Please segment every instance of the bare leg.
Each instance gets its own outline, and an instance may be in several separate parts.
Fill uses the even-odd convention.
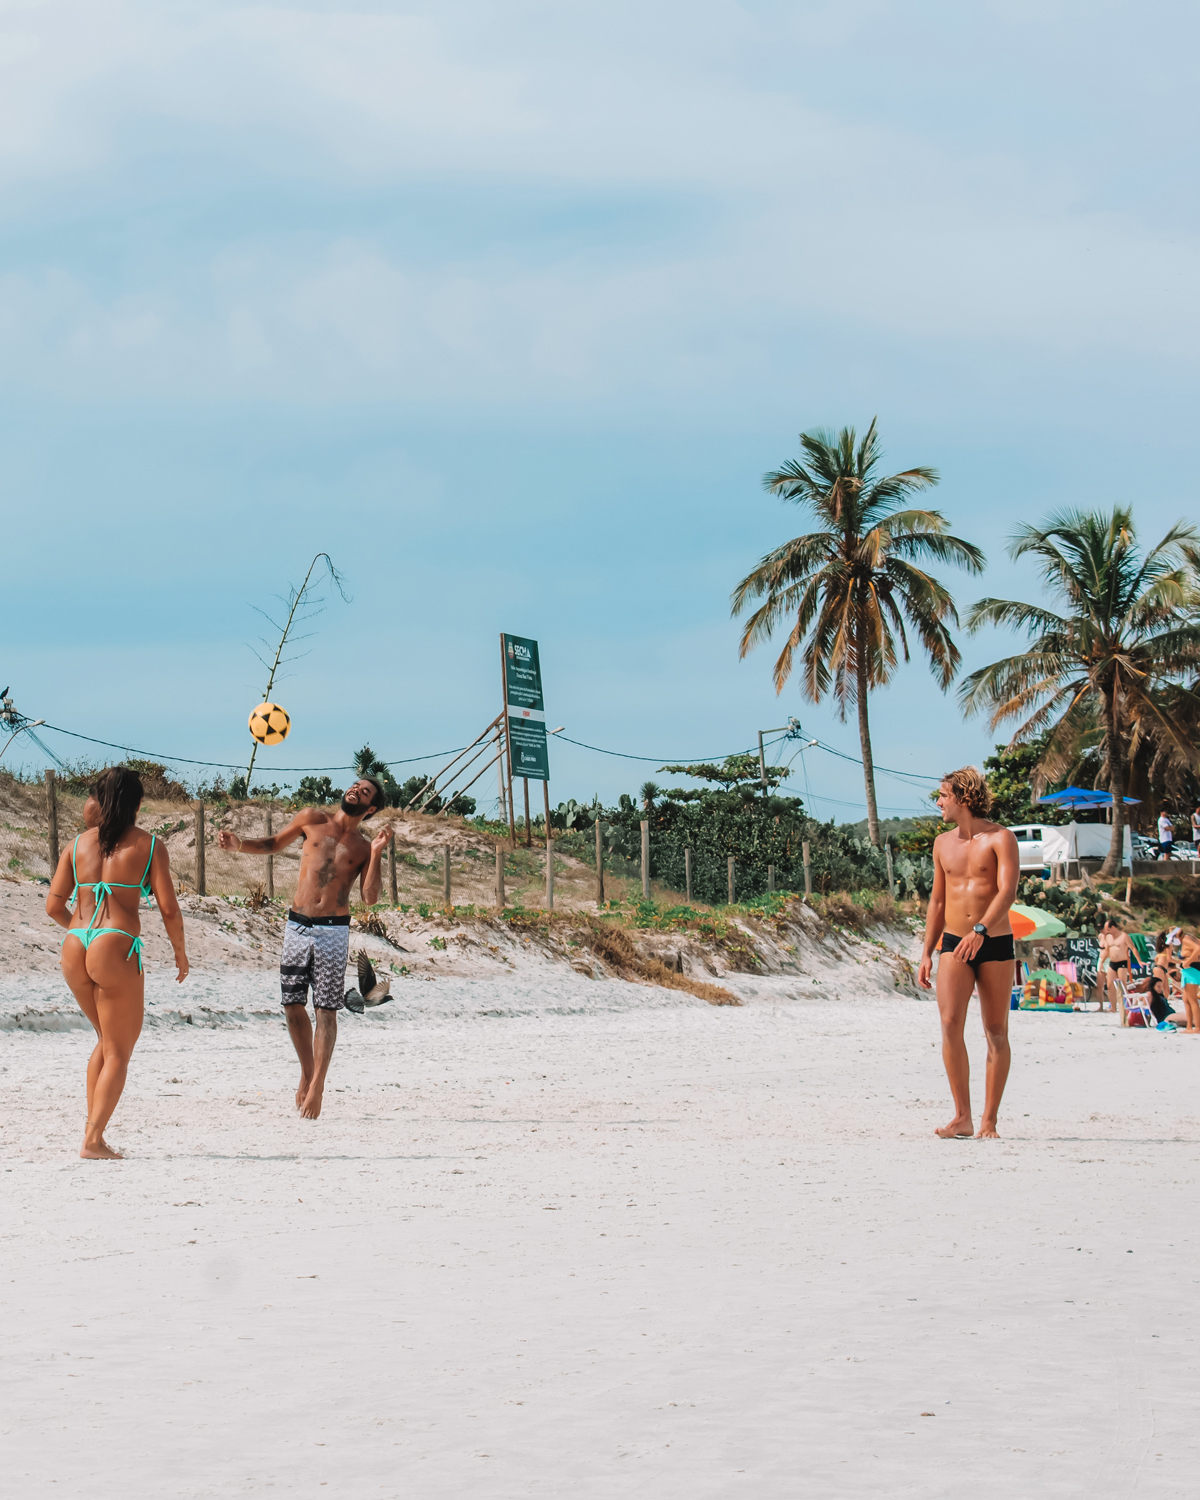
[[[998,1112],[1010,1068],[1011,1052],[1008,1034],[1011,988],[1007,962],[990,962],[980,964],[976,983],[980,1001],[981,1014],[988,1048],[985,1103],[978,1138],[998,1138],[997,1125]]]
[[[294,1003],[285,1006],[284,1011],[291,1039],[301,1066],[301,1077],[296,1091],[295,1102],[297,1110],[302,1110],[312,1081],[314,1071],[313,1030],[305,1004]]]
[[[1186,1032],[1193,1034],[1200,1033],[1200,986],[1189,984],[1183,987],[1183,1000],[1187,1018]]]
[[[314,1069],[310,1086],[301,1113],[304,1118],[317,1119],[321,1111],[325,1081],[337,1038],[337,1010],[315,1007],[316,1024]]]
[[[941,1019],[943,1060],[955,1108],[955,1118],[934,1133],[948,1139],[973,1135],[969,1085],[969,1061],[964,1039],[964,1029],[970,997],[975,985],[975,976],[970,966],[954,958],[952,954],[945,954],[939,960],[936,978],[938,1007]]]
[[[69,937],[64,943],[60,962],[64,977],[80,1007],[96,1032],[97,1042],[89,1058],[86,1076],[87,1118],[91,1116],[95,1086],[103,1064],[103,1049],[100,1039],[100,1026],[95,997],[95,984],[87,972],[85,951],[81,942]]]
[[[143,1025],[144,980],[135,959],[125,957],[127,938],[119,934],[100,937],[94,941],[87,954],[87,970],[95,985],[95,1000],[100,1036],[101,1064],[95,1079],[84,1142],[79,1155],[92,1159],[119,1159],[120,1153],[110,1148],[104,1139],[104,1131],[122,1095],[130,1059]]]

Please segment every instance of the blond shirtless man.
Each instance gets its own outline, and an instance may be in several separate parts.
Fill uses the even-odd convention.
[[[343,1008],[349,941],[349,897],[355,878],[360,879],[362,899],[369,906],[378,899],[381,883],[381,859],[391,831],[385,827],[371,843],[359,832],[360,824],[386,803],[383,785],[371,775],[361,778],[344,793],[339,808],[306,807],[284,829],[270,837],[244,839],[225,829],[219,835],[220,848],[251,854],[276,854],[299,838],[303,840],[297,888],[285,928],[280,968],[282,1000],[289,1031],[302,1070],[295,1105],[304,1118],[315,1119],[320,1115],[326,1078],[337,1036],[337,1011]],[[311,985],[316,1024],[315,1034],[305,1006]]]
[[[937,999],[941,1019],[943,1059],[955,1106],[955,1117],[935,1133],[946,1139],[973,1135],[968,1056],[963,1035],[971,992],[977,990],[988,1049],[985,1102],[978,1138],[998,1138],[997,1117],[1010,1065],[1008,1026],[1015,957],[1009,910],[1016,896],[1020,855],[1014,833],[987,819],[992,794],[981,773],[969,766],[944,777],[937,800],[943,819],[956,827],[934,840],[934,880],[917,980],[930,989],[933,954],[940,941],[941,955],[937,973]]]

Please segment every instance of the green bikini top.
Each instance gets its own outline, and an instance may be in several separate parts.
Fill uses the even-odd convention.
[[[76,865],[76,852],[80,834],[74,842],[72,850],[72,869],[75,885],[67,904],[73,904],[81,887],[93,889],[96,904],[92,921],[94,922],[105,899],[117,888],[136,889],[149,901],[153,901],[153,894],[148,883],[156,839],[156,835],[152,835],[150,855],[140,883],[134,885],[130,883],[97,881],[93,882],[79,882]]]

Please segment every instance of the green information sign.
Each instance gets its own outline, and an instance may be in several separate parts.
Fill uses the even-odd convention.
[[[508,720],[513,776],[548,781],[549,777],[547,734],[544,719],[510,714]]]
[[[527,709],[544,712],[544,703],[537,641],[507,634],[502,637],[506,691],[504,696],[508,709]]]
[[[548,747],[538,645],[535,640],[502,633],[501,640],[504,677],[504,692],[510,751],[512,776],[549,782]]]

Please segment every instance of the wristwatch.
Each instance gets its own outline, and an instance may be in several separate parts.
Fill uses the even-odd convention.
[[[973,932],[983,937],[987,937],[987,929],[985,925],[977,922],[972,928]]]

